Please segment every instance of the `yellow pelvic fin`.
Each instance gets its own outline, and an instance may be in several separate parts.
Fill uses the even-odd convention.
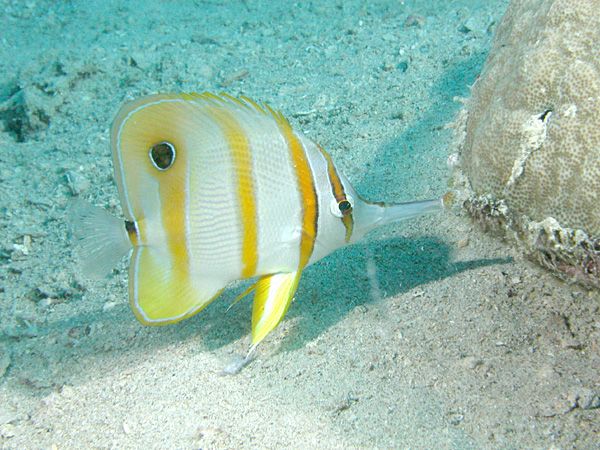
[[[296,291],[301,274],[301,270],[293,272],[270,275],[260,278],[255,287],[256,292],[253,305],[252,320],[252,339],[253,349],[261,341],[277,326],[284,316],[288,309]]]
[[[178,322],[199,312],[220,294],[224,286],[216,282],[200,283],[192,285],[188,271],[181,271],[179,265],[171,265],[165,253],[166,249],[151,247],[140,246],[135,248],[130,265],[129,284],[129,294],[131,308],[138,320],[145,325],[164,325]]]

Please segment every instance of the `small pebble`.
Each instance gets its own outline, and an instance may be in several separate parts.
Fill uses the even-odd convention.
[[[457,247],[460,248],[464,248],[468,246],[470,242],[468,237],[464,239],[462,239],[457,242]]]
[[[32,246],[32,240],[30,235],[24,235],[22,239],[22,243],[17,243],[13,244],[13,251],[11,254],[11,259],[16,260],[21,260],[26,258],[30,253]]]
[[[10,356],[8,348],[8,346],[4,344],[0,344],[0,378],[2,378],[6,372],[11,363]]]
[[[411,27],[415,27],[422,28],[425,23],[425,17],[424,17],[420,15],[409,15],[406,19],[404,23],[404,27],[407,28]]]
[[[461,365],[466,368],[473,370],[482,365],[483,365],[483,360],[479,358],[477,358],[473,356],[469,356],[465,358],[461,361]]]
[[[8,439],[9,438],[11,438],[15,436],[15,427],[13,424],[7,423],[1,426],[0,427],[0,437]]]
[[[88,190],[90,186],[90,181],[81,173],[69,170],[65,173],[65,177],[68,186],[73,196],[78,196]]]
[[[44,298],[39,301],[38,304],[41,308],[47,308],[51,306],[55,303],[56,300],[50,297],[46,297],[48,298]]]
[[[570,336],[568,336],[561,339],[561,346],[566,349],[578,350],[582,350],[584,346],[581,343],[581,342]]]
[[[397,64],[396,68],[402,72],[403,73],[405,73],[408,69],[409,66],[407,61],[402,61]]]
[[[102,308],[103,312],[106,312],[114,308],[117,304],[117,303],[113,301],[109,301],[105,303],[104,304]]]
[[[58,293],[56,289],[50,284],[44,284],[37,287],[36,290],[37,295],[41,298],[49,298],[58,297]]]
[[[449,419],[449,423],[454,426],[458,426],[464,419],[464,415],[459,413],[451,413]]]
[[[577,404],[581,409],[586,410],[595,409],[600,408],[600,394],[591,390],[591,389],[584,388],[578,392],[577,397]]]
[[[470,17],[459,27],[459,31],[466,34],[471,32],[484,33],[486,27],[479,23],[475,17]]]
[[[149,52],[136,51],[131,53],[129,57],[129,64],[131,67],[135,67],[143,70],[147,70],[151,69],[153,63],[152,58],[152,54],[153,53]]]
[[[245,78],[249,75],[249,71],[245,69],[241,69],[231,74],[224,79],[220,84],[221,87],[227,87],[234,83],[235,82],[241,80]]]

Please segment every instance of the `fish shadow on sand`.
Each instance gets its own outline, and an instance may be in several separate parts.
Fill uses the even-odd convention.
[[[367,242],[363,245],[348,248],[336,255],[335,261],[324,261],[306,273],[293,308],[288,314],[289,317],[301,316],[295,332],[297,336],[286,340],[283,349],[290,350],[301,347],[347,316],[356,307],[386,300],[388,298],[403,294],[423,285],[452,276],[460,272],[487,266],[509,263],[513,258],[495,258],[453,262],[451,256],[452,248],[435,237],[425,236],[416,239],[398,238]]]
[[[442,279],[464,271],[486,266],[509,263],[513,258],[494,258],[454,262],[451,257],[452,248],[437,238],[425,236],[415,239],[400,237],[383,240],[374,240],[343,249],[305,270],[294,301],[284,320],[299,319],[283,342],[280,350],[288,351],[300,348],[346,317],[354,308],[401,294],[433,281]],[[250,312],[250,301],[230,318],[231,311],[224,316],[219,312],[224,307],[214,308],[202,323],[204,343],[210,350],[221,347],[249,332]]]

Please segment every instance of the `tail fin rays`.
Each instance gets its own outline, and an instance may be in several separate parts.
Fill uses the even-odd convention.
[[[88,278],[100,279],[106,276],[120,261],[123,257],[129,253],[132,247],[123,220],[114,217],[102,208],[96,207],[79,198],[71,201],[67,212],[72,233],[77,243],[76,253],[79,260],[82,274]]]

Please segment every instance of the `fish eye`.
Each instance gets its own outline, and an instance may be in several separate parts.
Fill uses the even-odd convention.
[[[152,163],[158,170],[163,171],[169,169],[173,164],[175,160],[176,155],[175,148],[171,143],[164,141],[159,143],[152,146],[149,151],[149,156]]]
[[[345,216],[349,215],[352,211],[352,207],[351,203],[347,200],[343,200],[338,203],[338,208],[342,215]]]
[[[331,203],[330,209],[333,215],[340,218],[347,216],[351,214],[353,209],[352,203],[352,199],[350,197],[346,197],[348,198],[338,201],[334,198]]]

